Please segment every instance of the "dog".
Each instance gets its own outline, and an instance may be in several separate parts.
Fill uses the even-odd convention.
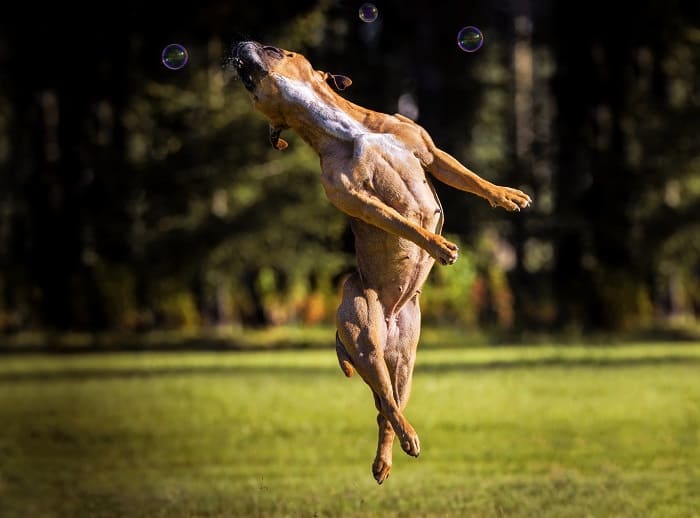
[[[321,182],[330,203],[348,215],[355,240],[357,270],[346,279],[342,288],[342,298],[336,316],[336,350],[340,368],[348,378],[357,371],[372,391],[378,414],[378,447],[371,469],[375,480],[381,485],[390,474],[392,463],[392,446],[396,435],[403,450],[415,458],[421,453],[418,435],[403,413],[409,398],[421,322],[419,295],[433,264],[451,265],[458,259],[458,247],[441,235],[444,219],[443,209],[428,174],[451,187],[483,197],[493,206],[515,211],[531,206],[531,198],[521,190],[496,185],[480,177],[435,145],[427,131],[408,117],[381,113],[353,104],[337,93],[353,83],[348,77],[316,70],[302,54],[252,41],[243,41],[233,45],[230,61],[250,96],[256,109],[269,119],[269,137],[273,147],[281,151],[289,145],[280,136],[282,131],[292,129],[320,156]]]

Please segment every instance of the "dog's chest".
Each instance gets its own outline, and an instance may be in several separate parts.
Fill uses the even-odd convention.
[[[368,166],[358,170],[363,177],[357,179],[361,185],[382,201],[425,228],[431,228],[441,213],[439,201],[419,161],[402,142],[391,134],[375,134],[364,135],[356,141],[356,159],[366,162]]]
[[[324,101],[309,85],[303,82],[289,79],[282,76],[277,76],[276,81],[286,102],[300,110],[305,117],[309,119],[308,123],[339,140],[346,141],[351,141],[368,132],[367,128],[337,107]]]

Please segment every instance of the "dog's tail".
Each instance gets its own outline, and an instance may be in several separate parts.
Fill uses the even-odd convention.
[[[344,346],[340,340],[337,331],[336,333],[336,351],[340,367],[344,374],[348,378],[353,376],[355,371],[353,367],[352,361]]]

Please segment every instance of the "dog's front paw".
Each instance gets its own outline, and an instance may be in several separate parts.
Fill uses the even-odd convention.
[[[497,187],[497,190],[490,194],[488,200],[492,207],[501,207],[509,211],[519,211],[532,205],[532,201],[531,197],[520,190],[508,187]]]
[[[451,265],[455,263],[458,258],[458,246],[439,235],[436,235],[434,239],[431,243],[431,247],[428,251],[432,257],[434,257],[436,261],[443,265]]]

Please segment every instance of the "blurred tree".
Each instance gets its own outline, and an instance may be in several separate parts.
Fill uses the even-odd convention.
[[[344,94],[352,101],[387,113],[402,112],[427,128],[438,145],[491,181],[522,187],[535,195],[535,207],[517,216],[493,210],[482,200],[436,185],[447,215],[445,228],[467,247],[462,268],[436,270],[425,297],[435,309],[434,321],[525,328],[559,326],[627,328],[649,325],[658,314],[691,321],[700,306],[700,159],[697,135],[700,116],[700,4],[689,0],[604,3],[597,0],[573,9],[561,3],[502,0],[487,3],[441,2],[429,6],[392,0],[375,2],[381,15],[373,24],[358,19],[359,2],[344,0],[273,1],[257,7],[211,0],[184,11],[169,6],[128,2],[116,6],[12,5],[0,20],[0,330],[37,327],[94,329],[162,326],[196,327],[223,321],[263,323],[329,318],[336,281],[352,267],[352,242],[344,217],[328,204],[319,186],[317,159],[307,146],[290,134],[290,148],[282,154],[269,148],[265,120],[254,111],[242,86],[221,63],[235,34],[303,51],[317,68],[350,76],[355,82]],[[169,71],[160,62],[161,48],[175,41],[188,47],[191,62],[181,71]],[[456,46],[456,33],[467,24],[482,28],[487,42],[480,51],[467,55]],[[462,289],[465,305],[457,304]]]
[[[661,272],[659,260],[667,242],[697,226],[698,191],[687,187],[699,181],[697,134],[700,111],[698,75],[699,46],[697,2],[637,2],[591,3],[575,11],[558,4],[554,6],[552,22],[557,65],[554,89],[557,102],[558,168],[555,185],[556,247],[555,283],[562,309],[561,322],[578,322],[585,326],[609,326],[644,325],[652,318],[651,295]],[[682,203],[670,203],[668,193],[683,185]],[[699,256],[694,251],[684,270],[697,269]]]
[[[263,119],[254,114],[246,94],[221,67],[231,26],[267,26],[267,39],[283,31],[298,44],[306,43],[322,24],[327,2],[281,3],[273,14],[255,10],[237,11],[222,2],[209,2],[193,19],[157,6],[124,6],[112,13],[85,8],[79,17],[57,5],[38,16],[18,9],[3,20],[0,57],[9,72],[0,107],[5,152],[2,180],[2,301],[32,323],[61,328],[76,328],[148,324],[152,317],[137,314],[144,308],[154,308],[156,315],[177,306],[184,322],[197,322],[184,314],[205,309],[211,286],[229,278],[229,290],[255,286],[245,280],[267,266],[274,268],[288,286],[334,275],[347,261],[334,245],[344,229],[341,218],[324,203],[316,180],[316,159],[299,143],[283,158],[269,150]],[[174,38],[186,44],[192,55],[188,68],[170,72],[159,63],[160,49]],[[108,15],[111,24],[96,23]]]

